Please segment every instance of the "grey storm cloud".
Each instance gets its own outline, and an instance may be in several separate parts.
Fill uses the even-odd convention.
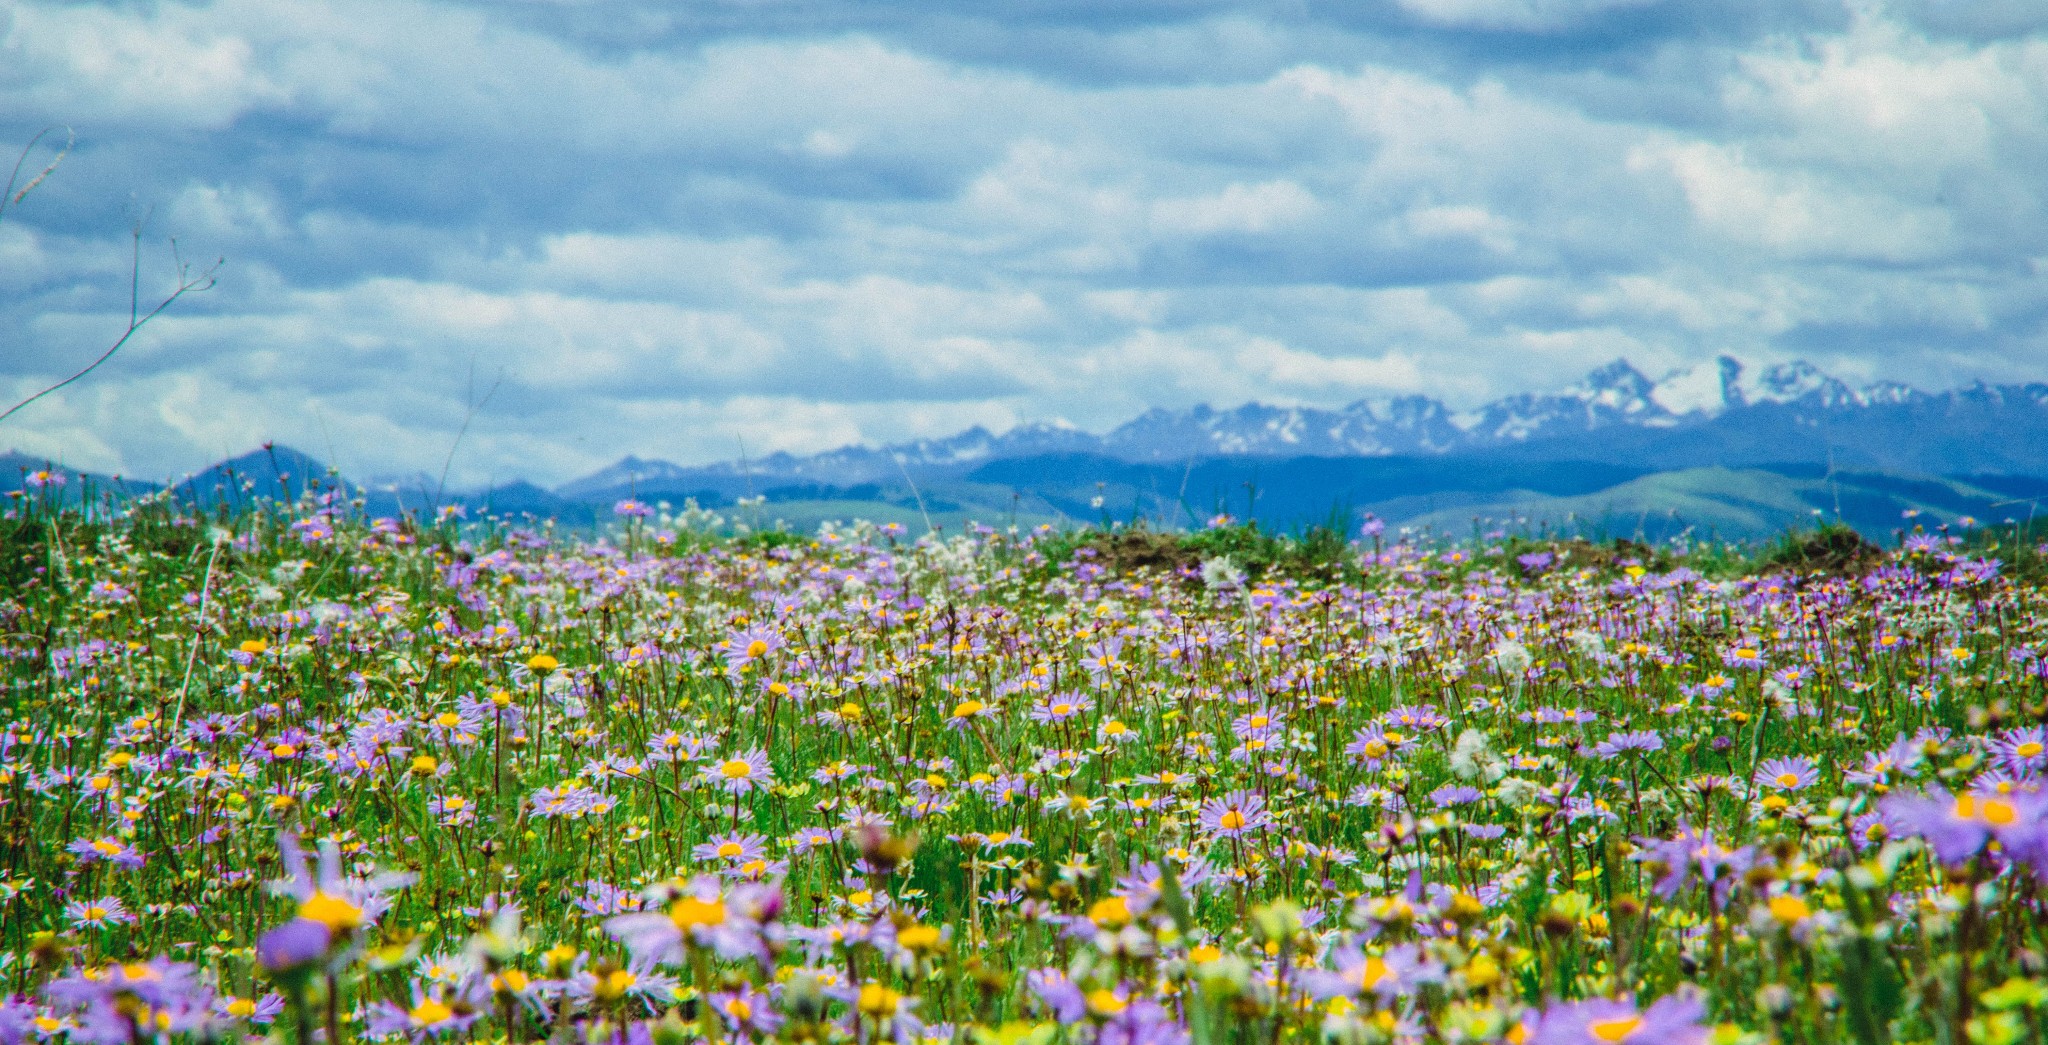
[[[1732,352],[1929,385],[2044,376],[2048,361],[2048,9],[2018,0],[1390,0],[1361,3],[1052,2],[935,6],[895,2],[328,0],[90,3],[25,0],[0,11],[0,140],[15,148],[49,125],[76,129],[77,149],[0,227],[0,397],[19,400],[89,359],[126,324],[130,227],[144,221],[143,294],[165,287],[173,259],[227,258],[218,288],[187,299],[99,373],[7,421],[0,445],[136,475],[171,476],[270,439],[301,445],[360,475],[440,468],[481,387],[495,389],[453,462],[458,480],[562,480],[632,452],[687,462],[1058,420],[1105,428],[1147,407],[1250,401],[1335,405],[1368,395],[1420,391],[1463,402],[1563,383],[1618,355],[1652,371]]]

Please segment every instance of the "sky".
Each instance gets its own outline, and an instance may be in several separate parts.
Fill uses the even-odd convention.
[[[1464,407],[1504,394],[1560,388],[1618,356],[1653,375],[1727,352],[1759,362],[1805,359],[1849,381],[1900,380],[1925,388],[2048,378],[2048,12],[2039,0],[1356,0],[1245,4],[1181,0],[906,3],[895,0],[218,0],[214,3],[13,1],[0,7],[0,144],[11,157],[45,127],[77,136],[59,168],[0,221],[0,410],[81,367],[122,334],[131,308],[131,247],[139,245],[142,306],[221,258],[216,286],[178,301],[97,372],[0,423],[0,446],[137,477],[174,477],[275,439],[361,477],[450,470],[452,483],[568,480],[630,454],[691,463],[1050,421],[1103,431],[1148,408],[1259,402],[1324,406],[1418,392]]]

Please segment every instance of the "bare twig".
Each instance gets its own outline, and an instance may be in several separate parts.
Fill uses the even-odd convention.
[[[440,509],[447,476],[452,466],[452,461],[476,414],[494,397],[504,378],[504,369],[501,365],[491,387],[479,401],[475,396],[475,355],[471,357],[465,394],[466,412],[462,423],[446,457],[437,484],[433,500],[436,512]]]
[[[891,460],[898,465],[900,472],[908,485],[929,533],[937,529],[933,524],[923,499],[901,456],[891,453]]]
[[[178,697],[169,735],[175,739],[181,722],[200,642],[200,635],[204,629],[206,612],[214,569],[222,548],[228,541],[216,539],[209,557],[196,612],[193,643],[188,653],[188,660],[178,693]]]
[[[178,277],[175,289],[146,313],[139,314],[139,307],[132,306],[131,319],[124,333],[95,359],[80,370],[18,402],[0,414],[1,423],[27,406],[85,377],[115,355],[145,326],[186,294],[210,289],[216,284],[216,273],[224,261],[222,257],[195,276],[183,262],[178,262]],[[139,240],[142,229],[139,223],[131,233],[138,242],[136,258],[137,266],[132,273],[132,299],[139,281]]]
[[[67,136],[66,143],[48,164],[17,192],[15,188],[22,170],[28,159],[42,139],[57,128],[51,127],[40,132],[23,148],[11,173],[5,192],[0,194],[0,217],[9,207],[17,205],[61,164],[75,143],[75,133],[68,127],[64,128]]]

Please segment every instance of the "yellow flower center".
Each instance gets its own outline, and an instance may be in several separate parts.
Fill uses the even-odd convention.
[[[685,896],[676,902],[670,911],[671,921],[677,928],[686,932],[699,928],[710,928],[723,924],[727,915],[726,909],[722,902],[705,900],[692,896]]]
[[[1812,915],[1811,907],[1801,898],[1789,895],[1782,895],[1772,899],[1769,904],[1769,910],[1772,917],[1781,923],[1791,925],[1804,921]]]
[[[746,650],[746,655],[751,658],[757,658],[766,654],[768,650],[768,645],[764,640],[758,639],[754,639],[748,646]]]
[[[1624,1041],[1642,1025],[1641,1017],[1629,1016],[1610,1019],[1593,1021],[1587,1025],[1587,1029],[1594,1038],[1603,1042],[1618,1043]]]
[[[1127,1002],[1108,989],[1097,989],[1087,994],[1086,999],[1089,1010],[1100,1016],[1114,1016],[1123,1012],[1128,1006]]]
[[[1368,958],[1360,974],[1360,987],[1367,990],[1373,989],[1393,976],[1385,961],[1378,957]]]
[[[735,1019],[739,1021],[749,1020],[753,1014],[752,1006],[743,999],[734,998],[727,1001],[724,1006],[726,1012]]]
[[[720,858],[732,859],[743,855],[744,849],[740,843],[733,841],[728,841],[719,845],[716,852]]]
[[[2041,755],[2044,750],[2043,742],[2029,741],[2017,745],[2014,750],[2016,755],[2025,758],[2031,758]]]
[[[858,996],[857,1005],[860,1012],[869,1016],[879,1018],[890,1016],[896,1012],[902,997],[898,992],[878,984],[871,982],[863,985]]]
[[[1799,781],[1799,777],[1795,773],[1787,772],[1778,775],[1775,779],[1780,786],[1789,788],[1797,785]]]
[[[437,999],[429,999],[423,1001],[409,1012],[410,1019],[417,1025],[423,1027],[432,1027],[453,1018],[454,1012],[450,1007]]]
[[[1233,809],[1224,813],[1219,819],[1219,827],[1228,830],[1234,830],[1243,828],[1247,822],[1243,812]]]
[[[748,761],[740,759],[732,759],[722,763],[719,768],[720,774],[728,779],[742,779],[750,777],[753,772],[753,767]]]
[[[299,917],[322,924],[334,933],[348,932],[362,924],[363,910],[342,897],[322,891],[317,891],[300,904]]]
[[[1126,898],[1113,896],[1099,901],[1092,905],[1089,911],[1089,919],[1100,927],[1106,929],[1118,929],[1129,923],[1132,917]]]
[[[231,1017],[246,1018],[254,1014],[256,1007],[255,1000],[237,997],[230,1001],[227,1006],[227,1012]]]
[[[978,714],[985,709],[985,704],[978,700],[966,700],[956,705],[952,712],[953,717],[960,718],[966,718]]]

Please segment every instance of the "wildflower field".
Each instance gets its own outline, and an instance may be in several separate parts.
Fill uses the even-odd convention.
[[[85,514],[47,485],[8,501],[0,535],[0,1041],[489,1041],[651,1045],[782,1041],[973,1045],[1274,1045],[1283,1042],[2042,1042],[2048,995],[2048,732],[2048,598],[1985,543],[1925,532],[1835,569],[1773,568],[1739,552],[1495,537],[1452,544],[1374,532],[1300,562],[1245,551],[1295,547],[1222,520],[1137,566],[1108,532],[994,531],[919,538],[865,525],[741,536],[629,502],[601,539],[497,520],[368,520],[334,493],[204,515],[161,498]]]

